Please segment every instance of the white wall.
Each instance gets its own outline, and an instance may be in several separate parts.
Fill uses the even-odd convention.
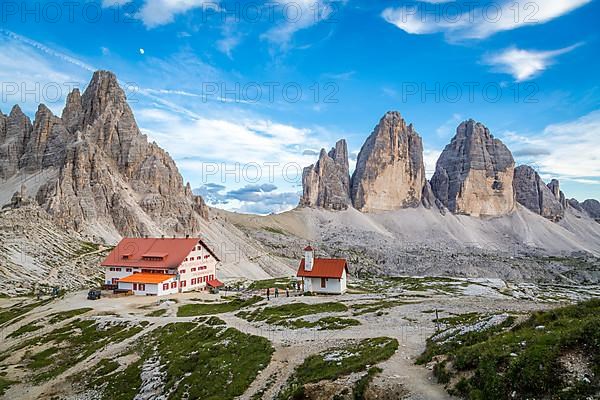
[[[180,274],[180,281],[186,281],[186,287],[182,287],[180,291],[184,292],[206,288],[206,282],[212,274],[214,280],[216,277],[216,267],[218,262],[203,245],[198,244],[190,254],[186,257],[188,261],[184,261],[181,265],[178,270]],[[192,279],[196,279],[196,285],[191,285]],[[199,269],[203,266],[208,267],[203,270]],[[196,271],[192,272],[192,268],[196,268]],[[193,261],[189,260],[193,256]],[[185,273],[181,272],[185,269]]]
[[[133,290],[133,283],[125,282],[118,282],[118,288],[122,290],[131,290],[136,295],[156,295],[158,296],[178,293],[178,287],[171,288],[171,283],[176,282],[175,278],[170,279],[170,280],[156,284],[152,283],[145,283],[145,290]],[[165,283],[169,285],[169,290],[163,290],[162,287]],[[139,289],[139,283],[138,286]]]
[[[327,286],[324,288],[321,287],[321,278],[309,278],[305,277],[303,278],[304,284],[304,291],[317,293],[334,294],[338,294],[345,293],[347,289],[347,279],[346,272],[344,271],[341,279],[335,278],[326,278],[325,285]]]

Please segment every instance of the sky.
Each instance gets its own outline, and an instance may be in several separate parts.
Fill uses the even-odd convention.
[[[460,121],[472,118],[485,124],[495,136],[509,146],[518,164],[531,164],[546,181],[557,177],[567,198],[600,198],[600,91],[599,0],[473,1],[432,0],[417,1],[299,0],[254,1],[162,0],[0,1],[0,110],[6,114],[15,103],[33,118],[38,104],[43,103],[60,116],[68,92],[74,87],[84,89],[95,69],[112,70],[121,82],[142,132],[170,153],[186,181],[212,205],[234,211],[265,214],[294,208],[301,193],[301,169],[315,162],[321,148],[329,149],[342,137],[348,141],[352,169],[361,146],[386,111],[398,110],[423,138],[427,174],[433,174],[437,157],[453,136]]]

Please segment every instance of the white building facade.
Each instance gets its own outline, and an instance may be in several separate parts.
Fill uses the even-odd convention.
[[[319,293],[324,294],[344,294],[347,290],[348,267],[345,259],[335,259],[315,258],[313,249],[309,246],[304,249],[305,255],[300,264],[297,275],[302,287],[305,292]]]
[[[129,239],[125,238],[117,245],[102,264],[105,272],[105,284],[123,291],[131,291],[137,295],[153,295],[157,296],[206,289],[208,282],[216,283],[216,271],[220,260],[208,247],[205,243],[198,239],[164,239],[160,238],[138,239]]]

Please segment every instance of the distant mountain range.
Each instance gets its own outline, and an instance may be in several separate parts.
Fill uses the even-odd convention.
[[[350,177],[346,141],[340,140],[330,152],[322,150],[316,163],[303,170],[303,195],[297,210],[273,216],[244,216],[210,208],[184,182],[171,156],[141,133],[115,74],[98,70],[82,95],[77,89],[70,93],[61,116],[55,116],[46,106],[40,105],[33,122],[15,105],[8,115],[0,114],[0,214],[3,242],[0,246],[0,292],[17,284],[26,291],[34,280],[71,287],[90,281],[89,272],[79,277],[72,273],[82,265],[81,254],[97,255],[86,243],[115,244],[122,236],[201,235],[224,260],[220,278],[261,278],[293,274],[301,250],[308,241],[317,245],[321,252],[350,258],[353,272],[368,270],[387,274],[411,273],[487,275],[526,278],[546,276],[543,266],[507,266],[508,261],[489,262],[488,256],[480,258],[477,265],[453,262],[458,254],[473,255],[473,245],[491,253],[583,255],[594,257],[600,256],[600,216],[600,205],[597,200],[568,201],[555,180],[546,185],[530,166],[516,167],[509,149],[482,124],[469,119],[459,125],[455,136],[442,153],[430,182],[425,177],[422,140],[417,131],[396,112],[387,112],[361,148],[354,173]],[[415,248],[436,250],[411,261],[400,261]],[[597,280],[597,274],[587,272],[574,274],[577,280]],[[56,242],[59,237],[66,241],[65,250]]]
[[[443,212],[480,217],[495,217],[507,215],[515,211],[517,203],[542,216],[556,222],[561,220],[569,208],[588,214],[592,218],[600,220],[600,203],[592,198],[581,203],[574,199],[567,200],[555,178],[547,186],[534,169],[525,165],[517,167],[510,151],[499,139],[494,138],[487,127],[471,119],[460,123],[454,137],[441,154],[437,163],[435,172],[430,181],[426,181],[422,140],[412,124],[407,124],[398,112],[388,112],[381,119],[360,150],[355,171],[350,178],[348,166],[348,154],[346,142],[343,138],[328,153],[322,148],[318,161],[303,170],[303,193],[300,206],[337,210],[344,210],[351,207],[363,212],[383,212],[415,207],[436,208]]]

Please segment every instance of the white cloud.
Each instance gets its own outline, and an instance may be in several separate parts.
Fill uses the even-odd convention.
[[[436,133],[438,137],[445,138],[453,136],[456,132],[456,128],[461,121],[463,117],[459,114],[455,113],[452,116],[436,129]]]
[[[424,155],[423,153],[426,175],[429,180],[435,172],[437,161],[442,151],[435,149],[424,149]]]
[[[141,48],[140,47],[139,52],[142,56],[143,55],[145,54],[145,49]]]
[[[481,6],[474,7],[472,3],[463,3],[439,4],[435,5],[420,3],[413,5],[394,8],[392,7],[387,8],[382,12],[382,16],[386,21],[411,34],[428,34],[441,32],[445,33],[450,40],[471,39],[482,39],[493,35],[498,32],[506,31],[528,26],[545,23],[568,13],[592,1],[590,0],[541,0],[534,2],[527,0],[504,0],[497,3],[492,3]],[[440,1],[430,1],[427,3],[445,3]]]
[[[131,3],[132,0],[102,0],[102,7],[106,8],[111,7],[116,7],[125,5]]]
[[[13,105],[19,104],[25,113],[32,116],[40,103],[44,103],[56,114],[60,115],[67,95],[75,87],[82,88],[90,78],[88,72],[82,73],[81,62],[72,62],[72,58],[63,53],[50,49],[39,43],[18,35],[9,35],[5,31],[1,31],[5,36],[0,35],[0,81],[3,85],[0,89],[0,106],[3,112],[8,112]]]
[[[281,22],[261,35],[262,38],[284,49],[289,46],[294,34],[302,30],[307,29],[321,22],[334,18],[337,11],[341,5],[345,4],[347,0],[281,0],[272,4],[277,4],[275,11],[283,17]]]
[[[511,74],[518,82],[530,79],[542,72],[555,62],[555,58],[563,54],[569,53],[581,45],[581,43],[560,49],[547,51],[529,50],[521,49],[514,47],[508,48],[494,54],[489,54],[484,57],[483,63],[494,67],[497,71]]]
[[[522,153],[526,156],[517,159],[521,162],[534,165],[539,171],[542,176],[549,176],[585,184],[600,183],[600,155],[597,150],[600,146],[600,110],[596,110],[575,120],[549,125],[538,135],[520,135],[513,132],[506,133],[503,139],[516,153],[523,149],[527,150]]]
[[[193,9],[204,7],[214,10],[218,1],[213,0],[146,0],[138,13],[136,17],[142,20],[144,24],[147,28],[153,28],[173,22],[176,15],[185,13]]]

